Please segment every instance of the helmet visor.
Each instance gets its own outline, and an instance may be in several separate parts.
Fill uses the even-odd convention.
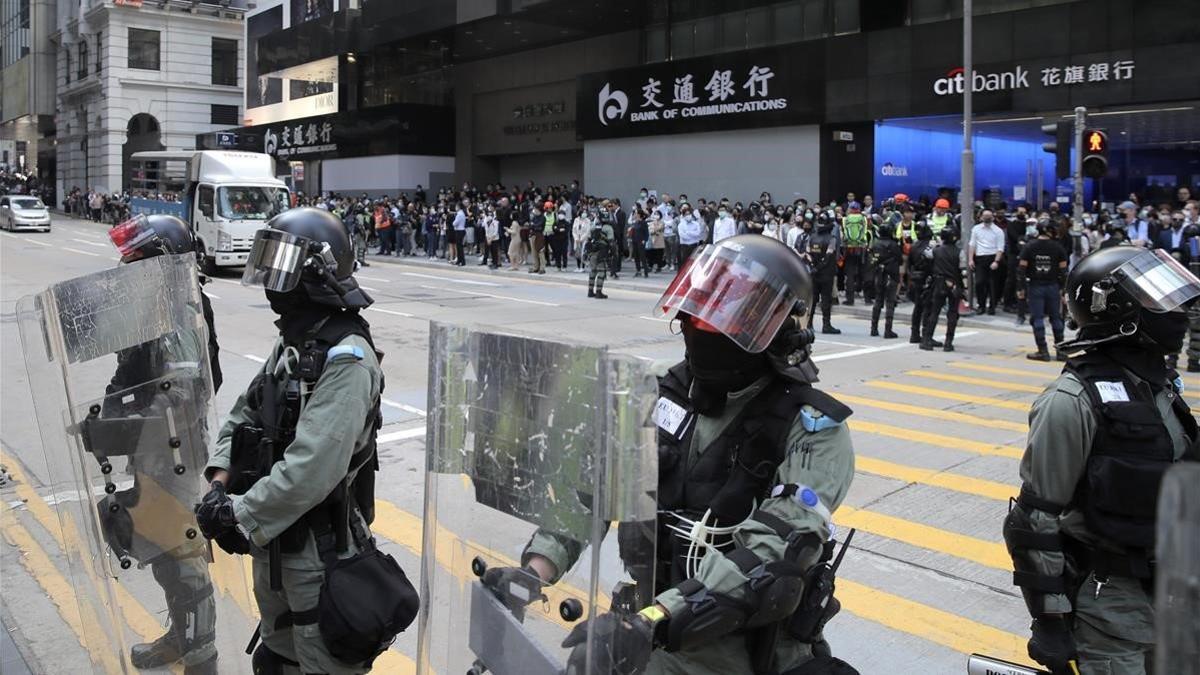
[[[661,315],[683,312],[712,326],[748,352],[760,353],[769,345],[799,299],[784,281],[761,263],[743,254],[740,246],[719,245],[706,247],[692,256],[671,283],[657,304],[657,310]]]
[[[122,257],[122,261],[129,262],[142,257],[140,249],[155,238],[155,232],[144,214],[137,214],[110,229],[108,235],[111,241],[118,250]]]
[[[1115,270],[1114,275],[1119,285],[1145,308],[1157,312],[1167,312],[1174,311],[1200,295],[1200,280],[1178,261],[1161,249],[1146,251],[1130,259]]]
[[[242,284],[248,286],[260,286],[268,290],[280,292],[288,292],[297,286],[303,273],[308,251],[308,240],[296,236],[280,230],[265,228],[258,231],[244,270]]]

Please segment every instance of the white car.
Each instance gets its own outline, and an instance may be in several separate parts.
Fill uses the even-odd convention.
[[[51,220],[48,207],[38,197],[19,195],[0,196],[0,227],[10,231],[28,228],[49,232],[51,228]]]

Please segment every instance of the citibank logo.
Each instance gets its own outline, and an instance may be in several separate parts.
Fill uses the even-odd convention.
[[[904,166],[896,166],[889,162],[882,165],[880,171],[881,175],[892,177],[908,177],[908,168]]]
[[[990,73],[974,72],[972,79],[972,92],[990,92],[1028,88],[1028,71],[1021,66],[1016,66],[1013,70],[999,73]],[[964,70],[961,66],[948,71],[945,77],[935,80],[933,84],[934,93],[940,96],[962,94],[965,88],[964,79]]]
[[[616,120],[624,117],[628,108],[628,99],[625,93],[619,90],[610,90],[610,84],[606,83],[599,93],[598,100],[598,115],[601,123],[607,127],[610,120]]]

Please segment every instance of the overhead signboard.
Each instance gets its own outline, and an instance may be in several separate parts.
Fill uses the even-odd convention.
[[[577,85],[576,122],[578,137],[585,139],[667,134],[812,123],[821,121],[824,111],[824,50],[821,44],[809,43],[780,48],[759,49],[655,64],[629,69],[581,75]]]

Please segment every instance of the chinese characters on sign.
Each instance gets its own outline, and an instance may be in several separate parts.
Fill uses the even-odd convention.
[[[271,143],[276,137],[272,129],[268,130],[267,152],[281,158],[328,152],[336,150],[336,146],[333,142],[333,125],[329,122],[316,123],[316,122],[284,125],[278,134],[278,139],[273,148]]]
[[[660,97],[664,96],[662,79],[649,76],[641,87],[642,100],[639,107],[629,112],[630,122],[669,120],[678,117],[693,117],[779,110],[787,109],[787,98],[769,99],[770,79],[776,76],[771,67],[752,65],[743,77],[735,77],[735,70],[714,68],[705,81],[703,75],[696,79],[697,73],[690,73],[673,78],[672,98],[669,107]],[[627,99],[622,91],[609,89],[607,84],[599,99],[600,122],[607,126],[610,120],[624,117],[626,110],[624,105],[612,105]],[[707,94],[702,105],[696,90],[696,82],[707,81],[701,88]],[[739,88],[746,91],[739,101]]]
[[[513,107],[512,114],[513,119],[524,119],[557,115],[565,113],[566,109],[564,100],[555,102],[520,105]]]
[[[531,104],[514,106],[512,110],[512,116],[514,120],[521,120],[517,123],[503,126],[504,135],[524,135],[575,130],[575,120],[541,120],[537,118],[554,117],[565,114],[567,110],[564,100],[549,103]]]
[[[1064,67],[1051,67],[1043,68],[1041,72],[1041,80],[1044,87],[1051,87],[1065,85],[1125,80],[1133,79],[1135,64],[1133,60],[1121,60],[1110,64],[1106,62],[1089,64],[1086,68],[1081,65],[1071,65]]]

